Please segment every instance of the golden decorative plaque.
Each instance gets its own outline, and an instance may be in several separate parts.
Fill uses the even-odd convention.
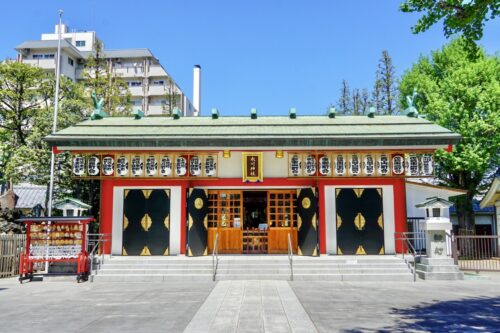
[[[311,204],[311,202],[309,198],[308,197],[304,197],[306,198],[303,198],[302,203],[302,207],[306,209],[310,208]]]
[[[202,198],[196,198],[194,202],[194,205],[196,209],[201,209],[203,206],[204,205],[203,200]]]

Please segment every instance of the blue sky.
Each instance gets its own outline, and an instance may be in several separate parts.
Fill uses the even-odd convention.
[[[256,106],[259,114],[286,115],[290,107],[296,107],[298,114],[323,114],[330,103],[337,103],[341,80],[346,79],[352,88],[372,88],[376,69],[382,50],[389,50],[399,75],[420,57],[439,47],[447,40],[443,37],[441,24],[421,35],[412,35],[410,28],[420,16],[398,12],[399,0],[271,0],[210,0],[144,0],[140,1],[124,0],[87,0],[73,1],[51,0],[47,1],[8,1],[2,3],[2,21],[4,30],[0,37],[0,58],[15,57],[14,47],[25,40],[39,39],[41,33],[51,32],[58,19],[57,9],[64,9],[64,21],[73,29],[95,30],[108,49],[127,48],[150,48],[188,96],[192,97],[192,66],[199,63],[202,68],[202,114],[207,115],[212,107],[217,107],[222,115],[234,115],[249,114],[251,108]],[[500,19],[488,23],[481,43],[489,53],[498,53],[500,44]]]

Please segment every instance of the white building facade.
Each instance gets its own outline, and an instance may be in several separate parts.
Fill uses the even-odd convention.
[[[142,48],[140,49],[103,50],[103,56],[108,60],[108,68],[115,76],[120,77],[127,83],[132,97],[132,107],[141,109],[148,115],[164,115],[169,112],[167,93],[176,95],[176,105],[182,112],[184,116],[197,115],[191,102],[159,62],[149,49]],[[75,81],[85,80],[84,71],[85,59],[92,55],[96,41],[99,40],[94,31],[71,31],[64,23],[61,28],[62,35],[61,52],[61,74]],[[56,24],[54,33],[41,34],[41,40],[24,42],[16,47],[18,54],[18,61],[40,67],[48,71],[55,71],[56,67],[57,42],[58,38],[58,27]]]

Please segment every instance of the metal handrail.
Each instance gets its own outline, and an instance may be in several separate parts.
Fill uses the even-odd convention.
[[[295,280],[294,279],[293,268],[293,252],[292,248],[291,239],[290,233],[288,233],[288,255],[290,266],[290,271],[291,281]]]
[[[88,243],[92,248],[88,256],[89,260],[89,266],[90,282],[93,282],[94,269],[96,275],[101,266],[104,262],[104,256],[103,245],[110,240],[110,234],[88,234]],[[98,269],[94,267],[96,253],[98,249],[101,249],[101,254],[96,256],[100,258],[98,265]],[[96,237],[98,239],[92,239],[92,237]]]
[[[417,251],[411,242],[407,235],[410,234],[417,234],[417,232],[396,232],[395,235],[395,241],[401,241],[402,249],[402,255],[404,260],[405,250],[405,248],[408,249],[413,258],[413,268],[412,270],[414,283],[416,280],[416,269],[417,261],[416,263],[417,256],[420,257],[421,255],[421,251],[419,250],[417,255]],[[396,237],[399,236],[401,237]]]
[[[213,250],[212,256],[213,272],[213,281],[217,280],[216,279],[217,270],[218,266],[219,259],[218,252],[218,241],[219,235],[220,234],[216,233]]]

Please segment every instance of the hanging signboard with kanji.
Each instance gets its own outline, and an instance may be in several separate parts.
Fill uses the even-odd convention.
[[[257,152],[247,153],[243,152],[242,155],[243,179],[244,182],[263,182],[263,152]]]

